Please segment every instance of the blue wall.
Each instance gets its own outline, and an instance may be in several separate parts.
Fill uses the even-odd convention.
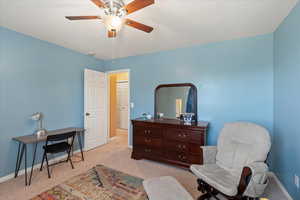
[[[274,116],[274,125],[275,139],[273,155],[274,155],[274,168],[276,173],[295,200],[300,198],[300,190],[298,190],[294,184],[294,175],[296,174],[300,177],[300,129],[299,125],[300,119],[300,86],[299,82],[300,78],[300,28],[299,24],[300,16],[300,4],[298,4],[277,30],[274,34]]]
[[[31,133],[35,130],[36,124],[29,119],[30,114],[41,110],[45,115],[45,125],[47,129],[53,129],[72,126],[83,126],[83,71],[86,67],[101,71],[103,70],[103,62],[93,58],[53,44],[43,41],[0,27],[0,177],[8,174],[14,171],[14,167],[17,150],[17,144],[11,140],[12,137],[19,136]],[[28,149],[30,157],[32,150]]]
[[[181,49],[119,59],[105,62],[106,71],[112,70],[129,68],[131,71],[130,77],[131,85],[131,102],[134,102],[135,106],[131,113],[131,118],[139,117],[144,112],[148,112],[153,113],[154,107],[154,89],[158,84],[189,82],[195,84],[198,89],[198,115],[200,120],[208,120],[211,124],[208,137],[208,144],[215,144],[220,130],[225,122],[229,122],[239,120],[252,121],[267,127],[272,133],[273,123],[273,34],[266,35],[243,39],[210,44]]]

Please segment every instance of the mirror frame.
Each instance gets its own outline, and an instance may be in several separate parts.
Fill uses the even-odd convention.
[[[158,85],[155,89],[154,106],[154,118],[157,119],[158,119],[157,112],[157,93],[158,89],[162,88],[163,87],[191,87],[193,94],[193,99],[196,105],[195,106],[196,111],[194,116],[195,118],[195,122],[197,122],[198,118],[197,111],[198,113],[198,109],[197,94],[197,89],[194,84],[190,83],[177,83],[175,84],[164,84]],[[176,119],[175,117],[174,119]]]

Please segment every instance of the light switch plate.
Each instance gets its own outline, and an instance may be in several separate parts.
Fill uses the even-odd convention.
[[[130,104],[131,109],[132,108],[134,108],[134,103],[132,101]]]
[[[295,173],[294,178],[294,182],[297,188],[299,189],[299,175],[298,177]]]

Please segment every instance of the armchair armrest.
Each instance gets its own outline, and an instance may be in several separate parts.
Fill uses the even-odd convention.
[[[240,194],[244,196],[256,198],[263,194],[264,190],[266,187],[268,183],[267,174],[268,170],[268,166],[263,162],[254,162],[249,164],[244,167],[242,173],[238,189],[239,193]]]
[[[216,161],[217,147],[215,146],[201,146],[201,147],[203,154],[203,164],[212,164],[216,163]]]

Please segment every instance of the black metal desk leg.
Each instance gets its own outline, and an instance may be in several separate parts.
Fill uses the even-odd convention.
[[[78,134],[77,137],[80,149],[81,153],[82,161],[84,161],[83,151],[82,147],[81,138],[80,139],[81,135],[82,134]]]
[[[33,158],[31,170],[29,181],[29,186],[31,183],[32,175],[35,162],[36,155],[37,145],[37,141],[35,144]]]
[[[24,165],[25,173],[25,185],[27,186],[28,185],[27,180],[28,176],[27,178],[27,145],[26,144],[22,144],[25,146],[25,167]]]
[[[18,164],[15,175],[15,179],[17,177],[20,169],[20,165],[21,165],[24,153],[25,146],[26,145],[22,144],[22,147],[20,156],[18,160]]]
[[[17,172],[18,166],[20,161],[19,160],[20,152],[21,144],[19,141],[18,146],[18,150],[16,163],[15,170],[15,179],[17,176]]]

